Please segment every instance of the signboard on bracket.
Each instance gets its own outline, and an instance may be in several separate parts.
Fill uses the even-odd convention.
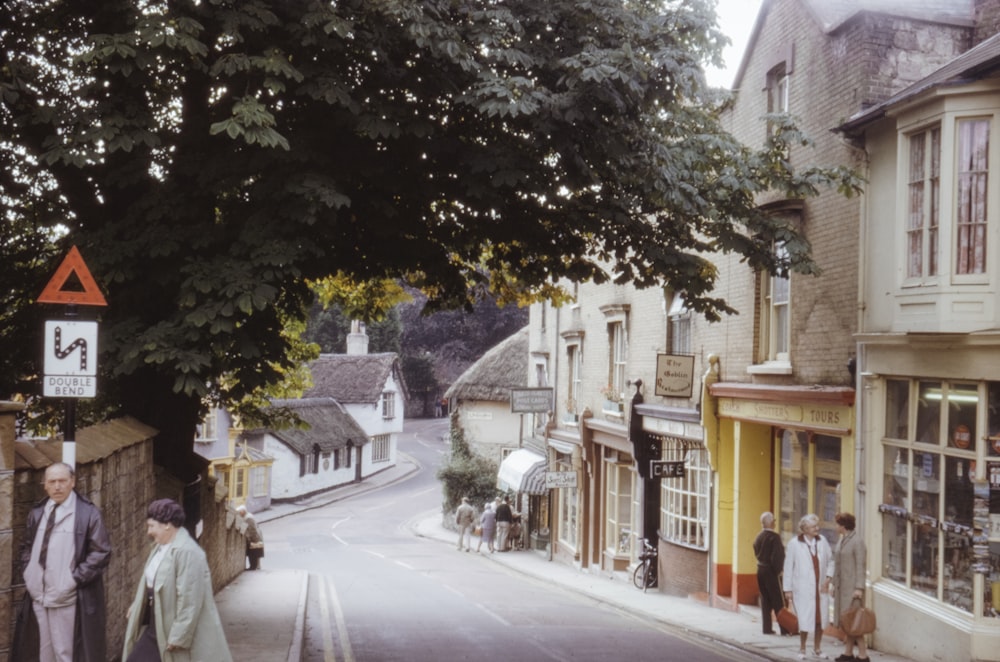
[[[550,387],[540,387],[538,388],[519,388],[511,389],[510,401],[512,413],[546,413],[553,410],[553,389]]]

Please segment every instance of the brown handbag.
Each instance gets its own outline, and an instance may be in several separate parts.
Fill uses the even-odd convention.
[[[876,628],[876,616],[873,610],[864,607],[859,598],[854,598],[851,603],[850,607],[841,613],[840,618],[840,626],[847,635],[852,637],[856,637],[872,633]]]
[[[784,630],[793,635],[799,633],[799,627],[797,615],[786,606],[783,607],[777,612],[776,617],[780,627]]]

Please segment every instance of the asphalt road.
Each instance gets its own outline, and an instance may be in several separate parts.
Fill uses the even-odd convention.
[[[302,569],[309,573],[310,588],[303,659],[307,662],[449,662],[455,660],[499,660],[581,662],[616,660],[682,660],[689,662],[747,661],[749,655],[679,634],[660,624],[628,613],[569,590],[522,575],[473,552],[458,551],[452,545],[414,535],[411,523],[439,512],[443,496],[434,472],[448,450],[446,419],[408,421],[399,449],[415,458],[423,468],[403,482],[267,523],[270,568]]]

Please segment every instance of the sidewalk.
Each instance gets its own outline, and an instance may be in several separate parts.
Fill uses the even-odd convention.
[[[308,573],[300,570],[269,570],[265,563],[259,571],[242,573],[215,596],[217,606],[233,658],[240,662],[300,662],[304,637],[305,613],[308,594]],[[254,514],[259,524],[311,509],[316,508],[374,490],[403,479],[420,468],[414,459],[403,453],[399,453],[396,466],[367,478],[363,482],[344,486],[298,502],[275,504],[267,510]]]
[[[496,562],[540,580],[559,585],[630,613],[643,615],[688,635],[716,641],[764,658],[781,662],[797,659],[799,638],[762,635],[759,609],[743,605],[738,612],[711,607],[693,598],[669,596],[654,589],[645,593],[633,587],[630,576],[620,573],[611,578],[548,560],[543,552],[526,550],[482,555],[484,562]],[[295,570],[269,570],[265,567],[260,571],[244,573],[217,594],[216,600],[234,659],[243,662],[300,662],[303,642],[308,573]],[[256,514],[257,520],[262,523],[345,499],[401,480],[419,469],[415,459],[400,452],[397,465],[360,483],[347,486],[295,503],[273,505],[269,510]],[[434,512],[414,519],[412,526],[416,535],[454,545],[454,533],[443,527],[440,513]],[[831,637],[823,637],[823,650],[831,661],[842,652],[841,642]],[[870,659],[876,662],[909,662],[910,659],[869,650]]]
[[[644,593],[633,586],[630,575],[618,573],[612,578],[547,560],[545,552],[525,550],[481,555],[485,562],[496,562],[542,581],[546,581],[589,596],[596,600],[634,614],[640,614],[690,635],[724,643],[732,647],[768,659],[777,661],[796,660],[799,648],[799,637],[768,636],[762,633],[759,608],[742,605],[739,612],[712,607],[693,598],[670,596],[653,589]],[[442,526],[440,513],[433,513],[415,524],[416,534],[454,546],[455,534]],[[843,652],[842,643],[833,637],[824,636],[821,649],[832,661]],[[885,654],[869,649],[869,657],[874,662],[909,662],[909,658]],[[806,650],[811,651],[812,641],[811,636]]]

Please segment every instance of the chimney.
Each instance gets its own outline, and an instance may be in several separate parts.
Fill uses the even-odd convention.
[[[362,321],[353,320],[351,323],[351,332],[347,335],[346,352],[347,355],[368,355],[368,337],[365,329],[365,325]]]

